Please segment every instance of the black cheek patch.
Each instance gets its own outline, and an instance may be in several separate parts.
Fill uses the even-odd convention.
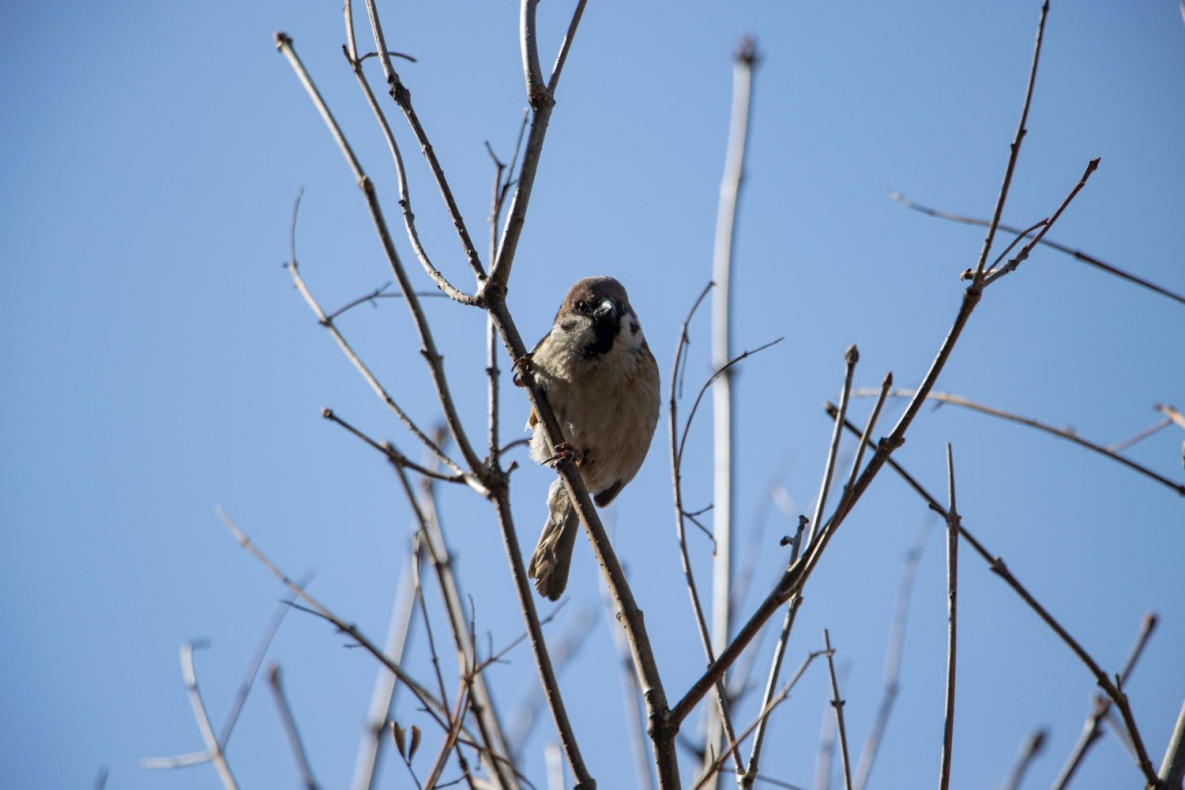
[[[567,319],[562,321],[560,325],[561,330],[566,332],[570,332],[575,329],[577,325],[577,321],[574,319]]]
[[[636,335],[639,332],[640,328],[639,324],[635,321],[630,323],[630,330],[632,335]]]

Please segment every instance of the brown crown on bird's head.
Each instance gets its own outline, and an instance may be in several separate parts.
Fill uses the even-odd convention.
[[[621,312],[631,311],[628,295],[621,283],[612,277],[602,276],[583,278],[573,285],[568,292],[557,314],[586,312],[577,308],[582,303],[594,309],[608,298],[617,304]]]

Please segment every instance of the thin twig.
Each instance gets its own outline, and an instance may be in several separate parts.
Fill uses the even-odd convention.
[[[388,657],[355,626],[345,622],[289,577],[265,555],[251,539],[247,537],[226,512],[219,508],[216,513],[235,539],[284,585],[310,608],[294,607],[312,613],[332,624],[340,631],[348,636],[387,667],[398,679],[406,685],[423,705],[425,710],[446,730],[448,726],[438,717],[448,710],[422,685],[406,673],[400,665]]]
[[[285,56],[337,142],[366,200],[368,208],[388,261],[412,317],[440,404],[451,435],[471,471],[480,469],[480,462],[473,450],[460,422],[443,369],[443,358],[437,351],[431,330],[400,258],[395,248],[373,184],[362,168],[324,100],[294,49],[292,41],[285,33],[276,33],[276,45],[280,52]],[[379,45],[379,51],[386,51],[386,47]]]
[[[1032,595],[1011,572],[1002,558],[992,554],[970,533],[964,524],[960,523],[959,533],[988,564],[990,570],[996,574],[1017,593],[1042,620],[1053,630],[1089,670],[1099,685],[1120,711],[1126,729],[1132,740],[1137,762],[1142,774],[1151,782],[1155,782],[1155,774],[1139,733],[1127,697],[1090,655]],[[889,458],[887,463],[929,506],[943,518],[947,518],[947,510],[900,465]],[[849,422],[845,422],[845,428],[855,434],[859,429]],[[833,417],[835,408],[833,404],[827,404],[828,413]]]
[[[338,425],[354,436],[382,454],[393,464],[402,469],[409,469],[427,478],[446,482],[470,485],[472,478],[463,474],[447,475],[413,461],[388,442],[378,442],[336,414],[335,410],[328,408],[322,408],[321,413],[323,418]],[[438,446],[440,444],[435,436],[431,441]]]
[[[993,213],[975,271],[974,282],[981,282],[984,274],[984,267],[991,248],[1009,190],[1023,139],[1027,132],[1026,124],[1034,88],[1047,15],[1049,10],[1049,1],[1045,0],[1041,9],[1023,106],[1016,133],[1010,147],[1010,153],[1002,185],[999,191],[995,208]]]
[[[1074,249],[1051,240],[1042,239],[1040,243],[1066,254],[1084,263],[1098,268],[1103,271],[1181,303],[1185,305],[1185,297],[1107,263],[1080,250]],[[982,227],[988,227],[989,221],[965,216],[935,209],[912,202],[899,193],[890,191],[890,197],[906,207],[927,215],[960,223]],[[997,226],[999,230],[1016,234],[1023,233],[1020,229],[1000,222]]]
[[[851,775],[843,710],[846,701],[841,699],[833,661],[834,651],[831,646],[828,629],[824,629],[824,640],[832,693],[832,699],[831,704],[834,710],[841,756],[841,761],[845,790],[852,790]]]
[[[1185,496],[1185,484],[1177,483],[1136,462],[1122,456],[1113,450],[1079,436],[1071,430],[1054,427],[1036,420],[977,403],[951,393],[931,392],[926,394],[926,399],[940,403],[957,406],[1030,427],[1070,442],[1104,456],[1133,470]],[[889,394],[894,397],[912,398],[916,396],[916,391],[911,389],[896,389]],[[877,392],[870,389],[857,389],[852,394],[857,397],[867,397]]]
[[[1053,790],[1065,790],[1091,747],[1103,734],[1103,722],[1108,716],[1112,707],[1111,700],[1095,693],[1091,713],[1088,717],[1081,734],[1065,764],[1052,786]],[[1158,619],[1156,613],[1147,613],[1142,620],[1139,633],[1118,678],[1121,687],[1127,683],[1136,663],[1157,625]]]
[[[293,751],[301,777],[302,782],[307,790],[317,790],[318,785],[312,773],[302,741],[299,734],[293,714],[282,684],[281,671],[278,664],[274,663],[269,668],[269,683],[291,747]]]
[[[1108,445],[1105,449],[1113,453],[1119,453],[1148,438],[1174,422],[1170,417],[1165,417],[1132,436],[1119,442]]]
[[[776,644],[762,699],[762,709],[767,708],[775,692],[790,634],[799,608],[803,599],[796,595],[789,603],[779,638]],[[756,778],[766,730],[766,719],[758,724],[751,749],[747,768],[742,781],[742,788],[750,788]],[[798,558],[803,542],[804,532],[808,522],[804,516],[800,516],[797,530],[792,542],[789,564],[793,564]]]
[[[300,273],[295,250],[295,230],[302,193],[296,197],[293,209],[290,235],[291,256],[288,265],[294,284],[318,319],[319,323],[327,329],[347,358],[361,374],[371,388],[406,427],[447,466],[459,474],[462,472],[460,466],[449,458],[411,419],[386,390],[345,339],[332,320],[330,320],[310,291]]]
[[[412,105],[410,93],[403,84],[388,56],[379,59],[392,98],[403,112],[429,166],[457,233],[468,263],[480,286],[485,279],[485,271],[478,254],[471,240],[440,163]],[[392,149],[400,181],[400,201],[405,213],[409,235],[419,255],[422,251],[414,231],[414,216],[411,212],[401,158],[385,120],[376,103],[370,102],[385,131],[388,143]],[[377,51],[388,52],[381,23],[374,0],[365,0],[366,7]],[[357,75],[369,97],[371,92],[361,73],[361,63],[355,60]],[[431,276],[434,270],[424,255],[421,260]],[[455,300],[477,305],[478,300],[470,298],[458,299],[450,293]],[[439,287],[443,278],[433,275]],[[351,28],[346,34],[352,39],[354,33]]]
[[[846,416],[855,368],[859,360],[859,350],[854,343],[846,349],[844,354],[845,374],[839,400],[839,408],[825,462],[824,472],[807,536],[807,546],[812,545],[823,515],[837,457],[840,440],[842,433],[841,426]]]
[[[696,299],[682,325],[676,348],[669,387],[669,419],[670,453],[677,536],[682,564],[698,633],[709,664],[713,661],[714,649],[693,573],[686,540],[685,519],[690,520],[706,532],[706,528],[683,508],[681,480],[682,476],[682,455],[679,448],[677,382],[677,372],[681,363],[684,349],[689,345],[688,334],[689,325],[696,311],[715,283],[709,282]],[[715,694],[717,714],[724,723],[725,734],[729,743],[728,752],[732,754],[738,774],[743,770],[740,754],[735,745],[735,737],[727,706],[727,698],[723,678],[716,685]],[[718,736],[707,741],[709,748],[719,741]],[[705,752],[706,760],[709,753],[708,748]]]
[[[946,453],[948,480],[948,510],[946,516],[947,533],[946,554],[947,580],[947,610],[948,616],[947,639],[947,656],[943,740],[940,770],[940,790],[949,789],[953,743],[956,679],[958,539],[961,520],[957,510],[952,448],[947,442]]]
[[[761,710],[755,719],[739,735],[737,739],[738,744],[742,742],[788,697],[790,692],[807,669],[816,658],[827,653],[827,650],[818,650],[808,654],[789,681],[782,688]],[[710,771],[705,771],[692,790],[698,790],[705,785],[728,757],[726,753],[717,758]]]
[[[1044,749],[1048,736],[1048,730],[1041,728],[1030,735],[1022,745],[1022,749],[1014,766],[1003,786],[1003,790],[1018,790],[1022,779],[1032,762]]]

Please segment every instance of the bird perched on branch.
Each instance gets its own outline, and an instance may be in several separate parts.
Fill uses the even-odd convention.
[[[660,403],[658,367],[623,286],[612,277],[583,278],[568,290],[549,332],[520,364],[528,365],[537,385],[545,392],[561,428],[564,442],[553,448],[534,409],[526,427],[534,432],[530,442],[530,456],[542,465],[567,458],[575,462],[597,507],[606,507],[637,473],[648,451],[657,422]],[[550,600],[557,600],[565,589],[580,520],[558,476],[550,488],[547,501],[549,515],[527,570],[539,593]]]

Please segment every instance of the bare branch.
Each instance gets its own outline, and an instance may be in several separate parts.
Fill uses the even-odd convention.
[[[694,303],[682,325],[677,345],[669,387],[669,419],[670,453],[674,498],[676,527],[682,565],[699,636],[709,664],[714,658],[714,649],[693,573],[686,540],[685,519],[690,520],[706,532],[706,528],[684,509],[681,488],[682,455],[678,439],[678,416],[677,379],[683,351],[688,344],[688,330],[691,319],[713,285],[710,281]],[[738,774],[743,770],[740,754],[736,747],[732,724],[727,709],[728,701],[723,679],[716,683],[715,695],[717,715],[724,724],[724,729],[730,745],[728,750],[733,756]],[[719,742],[718,735],[707,740],[709,747]],[[711,750],[705,750],[706,760],[709,755]]]
[[[351,787],[355,790],[372,790],[376,777],[377,760],[381,746],[386,740],[383,735],[398,686],[395,676],[382,666],[377,675],[366,720],[365,734],[360,743]],[[411,555],[408,551],[399,576],[399,584],[395,596],[383,653],[396,663],[402,663],[404,650],[409,639],[414,609],[414,595],[411,584]]]
[[[1181,790],[1185,776],[1185,702],[1183,702],[1177,721],[1169,741],[1159,774],[1159,778],[1166,790]],[[1185,6],[1182,10],[1185,17]]]
[[[412,105],[410,93],[401,81],[388,56],[379,59],[392,98],[403,112],[430,168],[459,238],[468,263],[480,285],[485,280],[485,272],[479,256],[471,240],[442,168]],[[423,265],[438,286],[456,300],[468,304],[478,304],[478,300],[460,294],[453,289],[446,289],[444,279],[428,261],[415,231],[402,160],[392,133],[361,71],[361,61],[357,59],[355,47],[351,42],[347,51],[347,55],[377,119],[382,127],[394,160],[400,184],[400,204],[403,209],[409,237]],[[366,7],[377,51],[388,52],[380,20],[374,0],[366,0]],[[347,30],[347,37],[352,43],[354,34],[352,26]],[[349,57],[353,51],[356,57]]]
[[[1022,141],[1027,131],[1026,124],[1036,79],[1037,70],[1049,4],[1046,0],[1042,6],[1039,19],[1030,71],[1022,111],[1015,136],[1010,146],[1010,153],[1002,185],[999,191],[992,219],[988,226],[987,232],[975,271],[974,282],[978,283],[982,281],[984,274],[984,267],[991,248],[1009,190]]]
[[[1022,750],[1014,767],[1008,778],[1003,786],[1004,790],[1018,790],[1024,775],[1032,762],[1044,749],[1048,734],[1047,729],[1041,728],[1028,737],[1022,746]]]
[[[919,532],[917,539],[905,556],[888,645],[886,650],[885,689],[872,727],[862,749],[854,780],[854,790],[865,790],[891,711],[899,690],[900,670],[910,599],[917,568],[930,528],[926,524]]]
[[[948,480],[948,510],[946,515],[947,535],[946,551],[948,631],[947,636],[947,663],[945,697],[943,743],[941,754],[940,781],[940,790],[949,789],[953,742],[956,678],[957,614],[958,539],[961,519],[957,511],[952,449],[948,442],[946,449]]]
[[[843,712],[845,701],[840,698],[838,685],[833,660],[834,651],[831,647],[828,630],[824,628],[824,636],[828,666],[832,692],[832,699],[831,704],[834,710],[839,741],[845,790],[852,790],[851,777]]]
[[[816,502],[807,538],[807,546],[813,544],[815,535],[822,519],[828,493],[830,489],[842,431],[841,426],[846,416],[855,368],[859,360],[859,351],[854,343],[846,349],[844,354],[845,368],[845,377],[839,400],[839,407],[825,463],[824,472]]]
[[[379,382],[375,376],[355,352],[330,318],[325,313],[310,291],[300,273],[295,252],[295,229],[301,198],[299,194],[294,205],[292,217],[292,254],[288,265],[294,284],[318,319],[319,323],[327,329],[347,358],[354,366],[375,393],[407,428],[447,466],[459,474],[462,472],[461,467],[445,455],[442,449],[434,442],[417,426]]]
[[[402,488],[411,505],[439,586],[458,663],[465,683],[468,705],[476,719],[478,732],[488,752],[482,754],[487,768],[505,790],[518,790],[511,753],[506,743],[504,731],[485,681],[476,665],[476,649],[471,632],[466,626],[462,592],[452,567],[452,560],[435,499],[435,489],[430,479],[424,479],[418,498],[413,490],[404,470],[395,463],[395,469]],[[463,756],[457,751],[462,768],[466,768]]]
[[[289,62],[338,143],[364,195],[374,224],[390,266],[406,302],[419,336],[423,355],[428,365],[445,420],[453,439],[470,469],[476,471],[481,465],[468,440],[455,409],[443,367],[443,358],[437,351],[431,331],[417,297],[395,248],[372,182],[363,170],[328,107],[293,48],[292,41],[286,34],[276,33],[276,45]],[[386,51],[386,47],[379,45],[379,51]]]
[[[578,26],[588,0],[578,0],[576,9],[575,9],[566,34],[563,40],[551,73],[547,88],[549,94],[554,97],[556,88]]]
[[[1020,252],[1005,264],[998,267],[994,266],[990,271],[984,273],[982,284],[986,287],[1016,269],[1021,263],[1027,259],[1032,250],[1041,240],[1084,186],[1088,178],[1098,166],[1100,159],[1096,158],[1090,162],[1084,175],[1063,201],[1054,214],[1040,224],[1040,229],[1032,239],[1021,248]]]
[[[809,653],[788,682],[770,702],[764,706],[752,723],[737,737],[737,744],[741,743],[788,697],[790,692],[813,661],[820,656],[826,654],[826,649]],[[706,784],[714,773],[728,757],[727,753],[717,758],[710,772],[705,772],[692,790],[698,790]]]
[[[189,694],[190,702],[210,759],[213,763],[225,790],[237,790],[237,784],[225,757],[222,746],[218,742],[213,730],[202,699],[197,680],[193,655],[195,650],[206,646],[205,643],[188,642],[181,647],[180,655],[184,682]]]
[[[993,555],[960,522],[959,533],[988,564],[990,569],[1009,585],[1062,640],[1089,670],[1099,685],[1120,711],[1126,730],[1131,737],[1139,769],[1149,781],[1155,783],[1155,774],[1139,733],[1127,698],[1119,686],[1114,683],[1090,655],[1032,595],[1009,570],[1001,557]],[[930,508],[944,518],[948,516],[948,511],[899,464],[887,458],[888,465],[896,471],[916,493],[926,501]],[[854,434],[858,432],[857,427],[845,420],[845,427]],[[835,406],[827,404],[829,414],[834,416]]]
[[[1102,726],[1111,710],[1113,704],[1111,700],[1096,694],[1094,698],[1092,714],[1087,718],[1083,730],[1075,746],[1053,785],[1053,790],[1065,790],[1090,748],[1103,734]],[[1120,685],[1126,684],[1135,665],[1157,624],[1157,616],[1153,613],[1147,613],[1142,620],[1141,628],[1133,647],[1118,678]]]
[[[483,295],[489,297],[491,291],[502,299],[507,284],[521,235],[550,118],[555,102],[555,95],[559,78],[587,0],[579,0],[560,50],[549,84],[544,84],[539,60],[536,21],[537,0],[522,0],[520,18],[520,41],[528,101],[533,113],[522,162],[498,250],[498,254],[492,265],[489,279],[483,289]]]
[[[768,674],[762,701],[762,709],[768,707],[776,690],[778,678],[797,611],[802,601],[801,596],[795,596],[790,600],[784,620],[780,636],[776,645],[770,669]],[[766,730],[766,720],[762,720],[757,727],[746,771],[742,781],[742,788],[751,788],[756,777]],[[797,532],[792,540],[792,547],[789,561],[791,565],[797,560],[803,543],[803,534],[807,524],[807,519],[800,515]]]
[[[447,725],[439,718],[441,714],[447,715],[448,711],[428,690],[406,673],[400,665],[388,657],[355,626],[345,622],[290,578],[277,566],[246,536],[225,511],[219,508],[217,512],[223,523],[243,548],[247,549],[257,560],[298,598],[306,603],[311,608],[295,607],[312,613],[333,624],[337,629],[351,638],[388,668],[398,679],[406,685],[423,705],[426,711],[447,731]]]
[[[1166,417],[1138,432],[1134,435],[1122,441],[1108,445],[1105,449],[1113,453],[1118,453],[1129,448],[1153,435],[1174,422],[1171,418]]]
[[[476,479],[467,474],[446,475],[417,463],[406,456],[386,441],[380,443],[367,435],[337,415],[333,409],[323,408],[321,412],[322,417],[338,425],[354,436],[382,454],[393,464],[402,469],[409,469],[427,478],[445,482],[479,486],[475,490],[484,495],[486,491]],[[434,437],[433,443],[439,445]]]
[[[680,722],[709,690],[718,678],[730,667],[772,614],[802,588],[817,565],[829,541],[892,454],[905,441],[905,435],[948,360],[960,336],[983,293],[983,283],[977,278],[965,289],[962,304],[953,324],[918,389],[889,435],[876,445],[876,451],[854,485],[847,491],[818,538],[803,558],[787,570],[747,622],[738,630],[733,640],[712,665],[691,687],[671,711],[673,722]],[[1077,194],[1083,181],[1097,168],[1098,159],[1090,163],[1072,194]]]
[[[732,617],[731,604],[732,580],[732,526],[736,513],[733,494],[737,471],[734,461],[736,442],[733,408],[732,369],[726,366],[732,355],[732,267],[735,244],[738,206],[745,175],[745,164],[751,115],[753,74],[758,61],[754,38],[744,37],[734,57],[731,114],[724,169],[720,185],[713,257],[713,281],[717,286],[712,303],[712,365],[722,372],[712,387],[713,417],[713,531],[715,550],[713,558],[711,633],[709,657],[725,648],[729,639]],[[723,680],[717,684],[719,705],[706,711],[706,741],[709,761],[721,742],[721,731],[732,729],[726,721],[727,705]],[[732,748],[737,775],[744,771],[740,753]]]
[[[309,790],[318,790],[318,785],[312,773],[303,744],[298,731],[294,717],[283,688],[280,668],[278,664],[273,663],[270,667],[269,674],[269,680],[273,695],[284,726],[285,731],[294,754],[303,785]]]
[[[1106,447],[1082,438],[1071,430],[1054,427],[1036,420],[977,403],[952,393],[929,392],[925,396],[928,400],[957,406],[1030,427],[1071,442],[1115,461],[1185,496],[1185,484],[1177,483],[1129,459]],[[917,391],[910,389],[897,389],[889,393],[894,397],[915,398]],[[852,394],[857,397],[867,397],[877,391],[866,389],[857,389]]]
[[[1167,297],[1185,305],[1185,297],[1107,263],[1080,250],[1074,249],[1051,240],[1041,239],[1040,243],[1066,254],[1082,262],[1098,268],[1103,271]],[[960,223],[988,228],[989,221],[938,210],[912,202],[899,193],[890,191],[890,197],[906,207],[927,215]],[[1009,233],[1020,234],[1024,237],[1031,236],[1032,230],[1024,231],[1001,222],[997,224],[998,229]]]

